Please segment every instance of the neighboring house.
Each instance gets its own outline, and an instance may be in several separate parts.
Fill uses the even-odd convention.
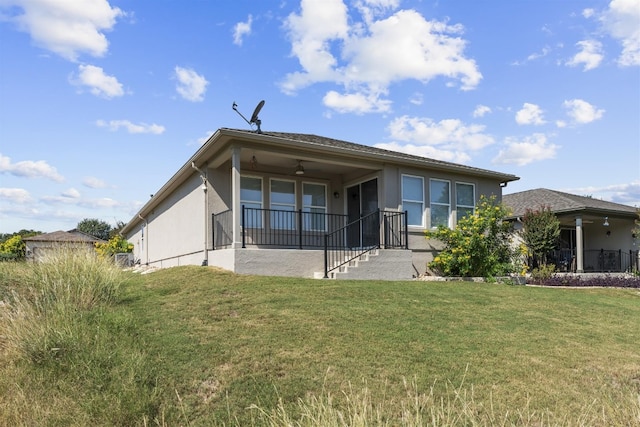
[[[52,251],[62,248],[72,248],[93,249],[96,243],[105,243],[103,240],[74,229],[69,231],[57,231],[24,238],[25,246],[25,256],[27,260],[34,261],[42,260],[46,255]]]
[[[425,230],[443,224],[454,227],[458,218],[472,211],[481,195],[501,197],[503,187],[519,178],[513,175],[446,162],[313,135],[275,132],[255,132],[223,128],[216,131],[198,151],[161,187],[121,231],[133,245],[136,261],[149,266],[166,267],[189,264],[218,266],[239,273],[284,276],[404,279],[423,274],[434,250],[423,234]]]
[[[510,194],[503,195],[503,203],[512,210],[511,219],[515,221],[516,229],[522,226],[520,220],[527,210],[538,210],[546,206],[555,214],[560,223],[561,230],[559,246],[552,255],[558,271],[591,272],[614,272],[638,270],[638,253],[640,237],[633,234],[638,208],[626,205],[545,189],[536,189]]]

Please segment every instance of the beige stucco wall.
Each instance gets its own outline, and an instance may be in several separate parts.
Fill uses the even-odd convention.
[[[205,210],[205,192],[201,189],[202,181],[198,174],[194,172],[192,176],[140,222],[133,233],[126,237],[134,246],[134,258],[144,264],[155,266],[166,266],[190,264],[200,264],[205,258],[205,236],[209,236],[205,231],[205,221],[210,224],[209,214]],[[144,239],[142,227],[144,227]]]

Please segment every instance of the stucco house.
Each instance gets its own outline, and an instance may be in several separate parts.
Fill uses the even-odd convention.
[[[139,263],[157,267],[166,267],[189,264],[218,266],[239,273],[283,276],[406,279],[424,273],[435,248],[424,237],[424,231],[440,224],[455,226],[457,219],[472,211],[480,195],[501,197],[503,187],[519,178],[513,175],[391,151],[315,135],[294,133],[251,131],[222,128],[215,132],[153,196],[125,226],[121,232],[134,247],[134,256]]]
[[[630,206],[543,188],[503,195],[503,203],[512,210],[511,218],[518,230],[522,225],[520,220],[528,209],[535,211],[547,206],[555,214],[560,223],[561,230],[559,246],[552,256],[558,271],[589,272],[621,272],[639,270],[638,255],[640,236],[633,235],[638,208]]]
[[[96,243],[104,243],[104,240],[95,237],[74,229],[67,231],[57,231],[24,238],[25,246],[25,258],[29,261],[41,261],[49,252],[63,248],[93,249]]]

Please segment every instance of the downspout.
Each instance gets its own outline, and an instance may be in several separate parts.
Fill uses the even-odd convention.
[[[138,218],[144,222],[144,225],[142,239],[142,244],[144,249],[145,255],[145,265],[149,265],[148,247],[149,243],[148,240],[149,234],[148,223],[146,219],[140,215],[138,215]],[[147,241],[145,246],[145,238],[144,234],[146,232]]]
[[[208,181],[206,173],[201,170],[192,162],[191,164],[192,168],[198,172],[202,180],[202,184],[201,189],[203,190],[204,198],[204,223],[203,256],[202,266],[208,266],[208,252],[207,245],[208,227],[209,223],[208,218]]]

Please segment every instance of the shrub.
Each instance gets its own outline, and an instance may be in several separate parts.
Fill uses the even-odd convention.
[[[531,276],[533,280],[542,281],[548,280],[552,276],[555,271],[555,266],[552,264],[541,264],[539,267],[535,268],[531,271]]]
[[[455,229],[451,229],[445,226],[438,226],[437,231],[426,231],[426,237],[436,239],[444,243],[443,249],[428,266],[445,276],[478,277],[497,277],[521,270],[514,265],[517,254],[510,244],[512,225],[504,220],[507,215],[507,209],[502,204],[497,204],[495,196],[488,198],[482,195],[473,213],[459,220]]]

